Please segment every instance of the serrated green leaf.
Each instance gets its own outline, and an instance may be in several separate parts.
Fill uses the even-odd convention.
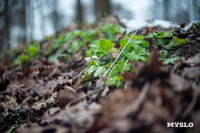
[[[190,41],[186,39],[182,39],[175,37],[174,36],[172,41],[169,41],[171,42],[167,45],[166,46],[167,49],[172,49],[172,48],[177,46],[180,45],[184,44],[189,42]]]
[[[108,78],[106,84],[109,85],[116,85],[116,87],[122,86],[121,85],[122,81],[124,81],[124,78],[121,76],[116,76]]]
[[[125,64],[122,69],[123,73],[124,72],[131,70],[132,66],[131,68],[131,63],[127,63],[129,64]]]
[[[119,42],[120,44],[121,49],[122,48],[127,44],[128,40],[121,39]]]
[[[96,69],[96,66],[92,66],[87,69],[87,73],[89,74],[93,73]]]
[[[167,38],[159,37],[157,43],[158,41],[158,45],[165,45],[169,39]]]
[[[117,75],[119,74],[117,73],[120,73],[122,69],[120,65],[119,64],[115,64],[114,66],[110,71],[108,75],[108,77],[113,77]]]
[[[176,56],[177,57],[172,57],[164,60],[163,63],[164,64],[170,64],[171,63],[172,64],[176,61],[180,59],[180,57]]]
[[[107,43],[105,38],[101,38],[103,39],[100,39],[98,45],[99,45],[101,49],[105,49],[105,47]]]
[[[97,67],[99,68],[95,71],[94,76],[95,77],[102,77],[105,72],[106,72],[106,68],[104,67]]]

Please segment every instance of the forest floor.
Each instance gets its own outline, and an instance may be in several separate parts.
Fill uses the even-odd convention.
[[[34,42],[24,48],[20,47],[16,50],[7,53],[2,56],[0,63],[0,132],[35,133],[76,133],[95,132],[106,133],[151,132],[176,133],[180,132],[185,133],[196,133],[200,132],[200,34],[200,26],[199,22],[195,23],[187,30],[182,30],[187,23],[183,23],[178,27],[162,28],[162,26],[150,27],[145,27],[137,30],[137,35],[132,38],[138,41],[131,42],[124,54],[108,75],[100,82],[102,75],[114,60],[121,50],[123,42],[128,42],[131,36],[126,35],[122,27],[124,26],[115,15],[101,23],[87,24],[80,26],[73,24],[66,29],[52,36],[46,38],[40,42]],[[182,128],[178,127],[168,127],[167,122],[185,122]],[[102,38],[107,38],[101,41],[106,45],[113,46],[97,51],[98,48],[104,48],[98,40]],[[122,58],[126,60],[126,65],[121,68],[117,69],[120,61],[123,62]],[[105,52],[108,48],[112,49],[106,53]],[[127,69],[128,63],[130,67]],[[135,51],[138,48],[139,52]],[[95,53],[95,56],[91,55]],[[136,54],[132,57],[132,54]]]

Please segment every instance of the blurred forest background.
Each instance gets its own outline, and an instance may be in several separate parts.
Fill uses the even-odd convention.
[[[133,19],[143,19],[148,20],[159,19],[166,20],[174,22],[183,22],[189,20],[200,20],[200,0],[135,0],[0,0],[0,52],[8,50],[9,48],[13,48],[20,44],[24,44],[33,40],[39,40],[46,36],[50,35],[66,27],[70,24],[74,22],[80,23],[85,22],[93,22],[98,21],[99,18],[104,17],[110,14],[117,14],[120,18]]]

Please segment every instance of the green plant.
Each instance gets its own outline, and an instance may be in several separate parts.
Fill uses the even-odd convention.
[[[185,39],[181,39],[175,36],[173,36],[173,32],[172,31],[167,33],[164,31],[159,31],[157,32],[152,34],[151,32],[147,37],[149,38],[153,38],[154,39],[154,43],[157,45],[159,45],[166,48],[167,49],[172,49],[174,47],[184,44],[189,42],[189,40]]]
[[[133,34],[130,35],[126,35],[125,38],[126,39],[122,39],[118,42],[120,43],[120,48],[118,49],[114,48],[115,43],[111,42],[111,41],[104,38],[100,39],[99,41],[94,43],[90,45],[90,49],[86,51],[86,56],[87,54],[86,60],[90,62],[88,64],[88,68],[86,71],[85,76],[88,80],[88,75],[90,75],[90,77],[101,77],[112,63],[114,59],[113,53],[117,54],[121,51],[128,41],[129,38],[133,36]],[[115,65],[113,67],[108,74],[108,76],[106,84],[109,85],[115,85],[118,87],[122,85],[122,81],[124,80],[122,76],[123,73],[127,71],[134,71],[134,70],[131,65],[131,62],[134,61],[136,62],[141,61],[148,62],[148,60],[149,52],[147,48],[149,47],[149,42],[145,41],[143,36],[134,36],[132,40],[126,48]]]
[[[117,33],[123,33],[124,29],[124,27],[123,29],[120,25],[113,23],[108,23],[104,26],[97,27],[99,28],[97,30],[101,32],[102,34],[106,34],[106,38],[108,38],[108,39],[113,41],[118,39],[117,38],[115,35]]]
[[[33,44],[28,46],[27,51],[27,52],[30,56],[31,58],[35,58],[35,57],[40,50],[40,47],[39,42],[34,42]]]
[[[165,59],[161,60],[163,61],[163,64],[167,65],[165,64],[170,64],[171,63],[172,64],[176,61],[180,59],[180,57],[176,56],[177,57],[172,57]]]
[[[196,25],[199,27],[200,25],[200,21],[197,21]]]
[[[190,41],[186,39],[182,39],[178,38],[175,36],[176,37],[172,37],[174,38],[169,42],[170,43],[165,46],[167,49],[173,49],[171,48],[175,47],[185,44],[189,42]]]
[[[175,61],[181,59],[178,56],[174,57],[169,57],[172,56],[175,52],[176,48],[180,48],[177,50],[181,50],[181,47],[180,46],[189,42],[189,40],[185,39],[181,39],[175,36],[173,36],[173,32],[169,32],[167,33],[164,31],[159,31],[157,32],[152,34],[150,33],[147,37],[151,38],[153,39],[155,44],[161,46],[163,50],[164,49],[167,49],[163,52],[162,50],[160,53],[160,60],[164,62],[162,63],[165,64],[174,63]]]
[[[67,41],[68,41],[68,37],[71,36],[67,34],[66,37],[62,35],[58,37],[60,38],[56,39],[54,44],[50,46],[48,50],[44,53],[45,56],[49,55],[51,52],[59,48]],[[69,32],[69,34],[70,34],[70,33]]]
[[[25,54],[18,55],[16,59],[14,60],[13,65],[16,66],[17,66],[21,63],[29,61],[29,58],[35,58],[36,56],[40,51],[40,46],[39,42],[35,42],[32,44],[28,45],[27,49],[25,50],[24,51]]]
[[[15,65],[13,66],[16,66],[20,64],[21,63],[29,61],[29,56],[24,54],[20,54],[22,55],[18,55],[16,59],[15,59],[13,64]]]
[[[85,46],[87,46],[87,44],[92,44],[96,42],[96,38],[99,36],[108,38],[111,40],[115,40],[117,39],[116,34],[118,33],[122,33],[122,29],[124,29],[119,25],[111,23],[105,24],[107,25],[97,27],[94,31],[94,29],[76,29],[72,31],[67,33],[65,37],[64,36],[60,36],[55,42],[54,44],[50,46],[50,47],[44,55],[47,56],[49,56],[47,60],[51,62],[57,60],[60,56],[61,55],[66,54],[64,55],[68,54],[68,57],[75,52],[76,52],[81,48]],[[62,49],[63,45],[67,43],[69,43],[69,47],[65,50]],[[72,40],[71,42],[69,41]],[[55,54],[52,54],[53,53]]]
[[[148,36],[146,37],[153,38],[155,39],[154,43],[158,45],[161,45],[162,46],[166,44],[173,35],[173,32],[169,32],[167,33],[164,31],[156,31],[158,32],[151,34],[153,33],[148,34]]]
[[[15,124],[6,132],[8,133],[12,133],[14,130],[18,125],[19,124]]]

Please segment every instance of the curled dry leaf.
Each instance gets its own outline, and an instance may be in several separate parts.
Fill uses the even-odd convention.
[[[77,97],[78,99],[78,95],[74,89],[69,86],[65,86],[64,88],[59,90],[58,94],[58,98],[57,105],[62,108],[66,106],[64,105],[66,105],[71,101],[76,99]]]

